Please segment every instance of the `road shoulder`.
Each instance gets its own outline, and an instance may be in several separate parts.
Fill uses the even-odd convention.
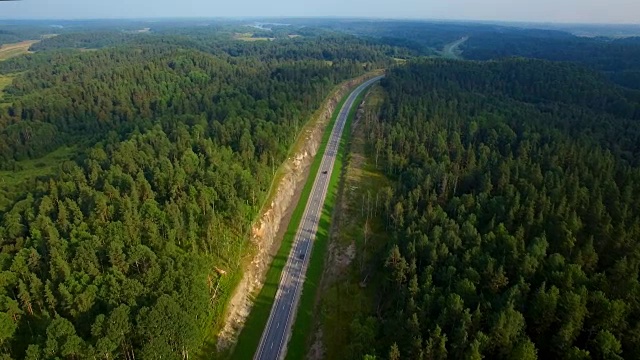
[[[372,261],[384,246],[386,237],[383,213],[383,191],[392,184],[375,166],[374,155],[367,153],[367,117],[376,115],[381,101],[381,91],[375,88],[367,97],[354,126],[340,186],[336,209],[332,222],[331,234],[319,292],[315,304],[312,341],[304,358],[311,359],[328,359],[349,358],[350,328],[353,322],[375,313],[375,304],[377,285]]]
[[[255,272],[244,276],[251,279],[252,290],[245,290],[240,299],[245,302],[243,307],[244,317],[241,322],[235,324],[239,336],[236,343],[224,352],[218,354],[221,358],[244,359],[251,358],[260,341],[263,330],[267,322],[279,283],[280,276],[285,265],[312,186],[322,156],[314,156],[323,153],[329,136],[335,122],[335,115],[341,107],[342,101],[337,101],[346,98],[358,85],[377,74],[376,71],[342,84],[339,92],[333,94],[328,101],[328,105],[331,110],[324,123],[316,124],[314,132],[320,129],[323,141],[315,143],[315,149],[309,149],[304,142],[308,142],[310,138],[305,129],[301,134],[301,138],[294,147],[295,151],[288,161],[300,161],[299,156],[301,151],[306,154],[306,163],[302,165],[304,170],[297,182],[276,180],[277,188],[288,187],[286,191],[292,191],[294,195],[287,206],[285,215],[280,218],[279,229],[273,240],[275,244],[270,247],[263,247],[260,251],[268,253],[269,257],[262,256],[259,260],[253,260],[248,267],[250,272],[257,261],[264,265],[262,276]],[[266,206],[263,210],[261,221],[254,226],[254,238],[256,234],[255,229],[264,228],[264,222],[269,221],[269,210],[279,202],[276,196],[270,203],[272,207]],[[324,106],[322,115],[326,114],[327,106]]]

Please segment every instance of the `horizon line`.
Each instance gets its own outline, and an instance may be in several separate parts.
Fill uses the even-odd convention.
[[[640,27],[640,22],[635,23],[631,22],[622,22],[618,23],[606,22],[559,21],[541,20],[514,20],[480,19],[440,18],[408,17],[387,17],[365,16],[343,16],[337,15],[315,16],[304,15],[260,16],[227,15],[229,16],[170,16],[148,17],[88,17],[66,18],[62,17],[58,18],[4,18],[0,16],[0,22],[5,22],[15,21],[19,22],[26,21],[67,21],[71,22],[78,21],[158,21],[181,20],[254,20],[277,19],[328,19],[351,20],[405,21],[442,22],[492,23],[519,24],[560,25],[623,26],[636,26]]]

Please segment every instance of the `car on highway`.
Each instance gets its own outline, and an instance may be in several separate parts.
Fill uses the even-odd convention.
[[[321,172],[323,173],[321,174],[325,174],[325,176],[328,172],[329,171],[325,170]]]
[[[298,256],[298,257],[300,260],[304,260],[305,256],[305,255],[304,253],[300,253]]]

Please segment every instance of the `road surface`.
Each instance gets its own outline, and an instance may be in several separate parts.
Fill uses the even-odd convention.
[[[279,286],[270,315],[254,358],[258,360],[273,360],[285,358],[287,344],[297,309],[297,304],[300,298],[309,261],[323,206],[345,123],[357,97],[370,85],[383,77],[379,76],[364,82],[351,93],[340,110],[328,142],[299,227],[295,236],[291,252],[282,273]]]
[[[461,53],[459,49],[460,46],[470,38],[466,36],[452,43],[446,45],[443,49],[442,53],[445,58],[452,59],[460,59],[460,55]]]

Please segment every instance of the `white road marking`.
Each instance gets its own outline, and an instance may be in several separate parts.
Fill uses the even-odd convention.
[[[278,293],[287,295],[278,296],[271,313],[254,359],[262,359],[266,356],[264,351],[267,342],[270,341],[270,349],[273,349],[274,340],[280,342],[275,354],[278,359],[287,348],[283,344],[287,336],[287,331],[291,331],[291,316],[296,314],[294,310],[298,302],[303,281],[308,264],[309,256],[305,257],[304,261],[295,263],[293,259],[294,254],[290,254],[284,270],[284,275],[280,283]],[[332,131],[330,147],[338,147],[341,140],[339,135],[343,131],[345,119],[355,103],[355,98],[372,83],[380,79],[376,78],[361,85],[351,94],[341,110],[338,121]],[[318,229],[319,216],[321,209],[312,207],[309,202],[303,216],[304,220],[301,232],[307,231],[311,233],[311,237],[315,240],[315,233]],[[323,199],[327,195],[328,177],[317,177],[313,186],[313,203]],[[273,330],[272,325],[277,312],[277,305],[287,301],[289,304],[282,304],[282,311],[288,308],[283,332]],[[325,168],[329,166],[333,169],[337,149],[330,148],[325,151],[321,166]],[[294,247],[298,248],[303,245],[298,242],[306,240],[298,233],[294,241]],[[308,238],[304,253],[309,253],[309,243],[313,240]],[[276,326],[279,328],[279,321]]]

